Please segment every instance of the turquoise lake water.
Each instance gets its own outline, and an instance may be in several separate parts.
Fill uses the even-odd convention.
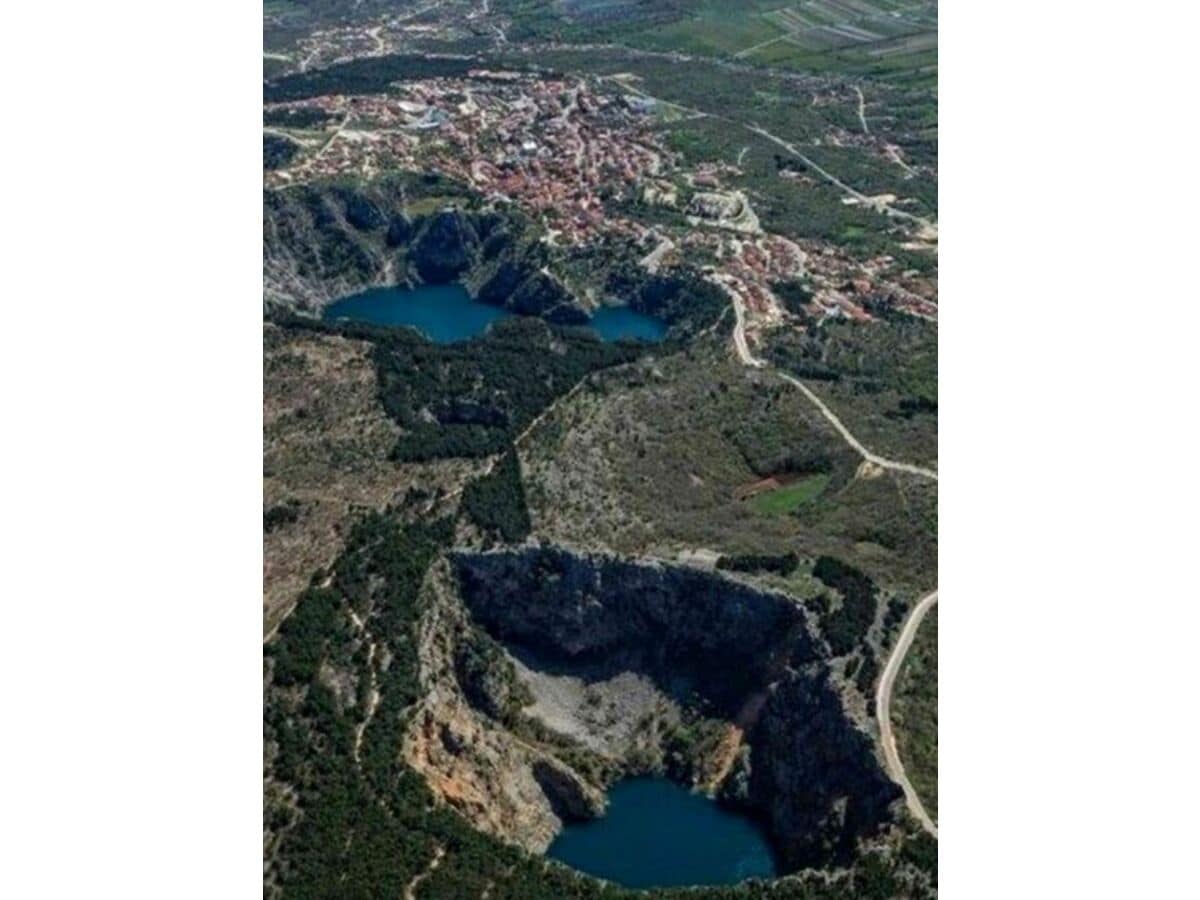
[[[327,307],[323,317],[328,320],[343,318],[390,326],[408,325],[416,328],[433,342],[447,343],[481,335],[492,322],[513,315],[506,310],[474,301],[460,284],[424,285],[413,289],[397,288],[378,288],[344,298]]]
[[[327,307],[323,316],[326,320],[347,319],[391,326],[412,325],[432,341],[444,343],[473,338],[483,334],[492,322],[514,315],[509,311],[473,300],[460,284],[421,285],[415,288],[377,288],[344,298]],[[623,307],[603,307],[597,311],[589,325],[606,341],[634,338],[650,341],[660,341],[668,329],[664,322]]]
[[[632,888],[696,885],[734,884],[751,877],[770,878],[776,875],[775,861],[764,832],[755,822],[720,807],[716,802],[664,778],[643,777],[620,782],[610,790],[608,812],[600,819],[566,826],[547,851],[547,855],[578,870]]]

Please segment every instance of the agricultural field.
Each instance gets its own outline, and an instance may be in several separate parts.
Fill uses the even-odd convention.
[[[756,494],[751,504],[753,508],[762,513],[772,515],[788,514],[812,501],[822,493],[829,484],[830,476],[825,472],[805,477],[772,490]]]
[[[750,64],[804,70],[828,70],[869,75],[913,83],[936,84],[936,50],[937,2],[904,2],[900,0],[807,0],[791,4],[760,0],[734,6],[715,0],[701,0],[690,7],[681,20],[657,26],[627,38],[631,46],[729,58]]]

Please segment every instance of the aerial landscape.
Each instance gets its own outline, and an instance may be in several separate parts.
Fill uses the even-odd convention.
[[[937,896],[938,357],[937,0],[265,0],[263,63],[263,880],[265,898],[925,898]]]

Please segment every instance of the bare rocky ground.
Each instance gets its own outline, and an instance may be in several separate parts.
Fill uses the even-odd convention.
[[[434,795],[466,817],[476,828],[537,853],[544,852],[562,826],[565,812],[587,815],[603,809],[604,801],[600,786],[593,785],[543,747],[517,735],[474,708],[463,695],[454,672],[454,649],[469,627],[466,614],[458,600],[446,562],[436,564],[422,592],[426,611],[420,637],[421,680],[427,691],[405,737],[402,751],[405,761],[424,776]]]
[[[335,336],[284,329],[269,323],[264,328],[264,511],[293,503],[297,517],[264,533],[264,634],[275,629],[315,573],[331,564],[340,550],[356,508],[378,509],[414,485],[433,492],[440,485],[451,491],[464,483],[473,469],[471,463],[451,462],[400,466],[387,459],[400,431],[384,412],[378,400],[376,378],[369,345]]]
[[[533,669],[515,661],[518,678],[529,690],[535,701],[523,711],[554,731],[569,737],[595,752],[618,760],[632,753],[653,754],[657,748],[649,725],[677,724],[681,718],[678,705],[660,691],[647,676],[631,672],[623,672],[607,679],[588,681],[574,675],[557,675]]]

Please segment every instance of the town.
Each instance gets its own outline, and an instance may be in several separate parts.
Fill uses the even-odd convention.
[[[513,204],[540,223],[546,244],[584,250],[615,238],[644,248],[643,266],[654,272],[687,259],[706,259],[706,276],[740,298],[746,316],[746,336],[753,344],[762,331],[795,319],[772,287],[780,281],[803,280],[812,294],[803,318],[839,317],[868,322],[879,305],[936,321],[935,286],[917,274],[901,272],[889,256],[857,260],[835,245],[765,233],[746,194],[726,186],[725,177],[739,173],[735,164],[701,164],[688,170],[654,127],[657,105],[653,98],[629,91],[616,79],[548,77],[534,73],[480,68],[460,77],[427,79],[395,85],[390,93],[352,96],[328,95],[267,107],[270,113],[307,116],[325,123],[314,128],[271,127],[266,130],[295,143],[298,150],[288,165],[264,174],[268,190],[351,175],[368,179],[392,171],[437,172],[467,185],[492,204]],[[629,214],[625,200],[682,214],[686,228]]]

